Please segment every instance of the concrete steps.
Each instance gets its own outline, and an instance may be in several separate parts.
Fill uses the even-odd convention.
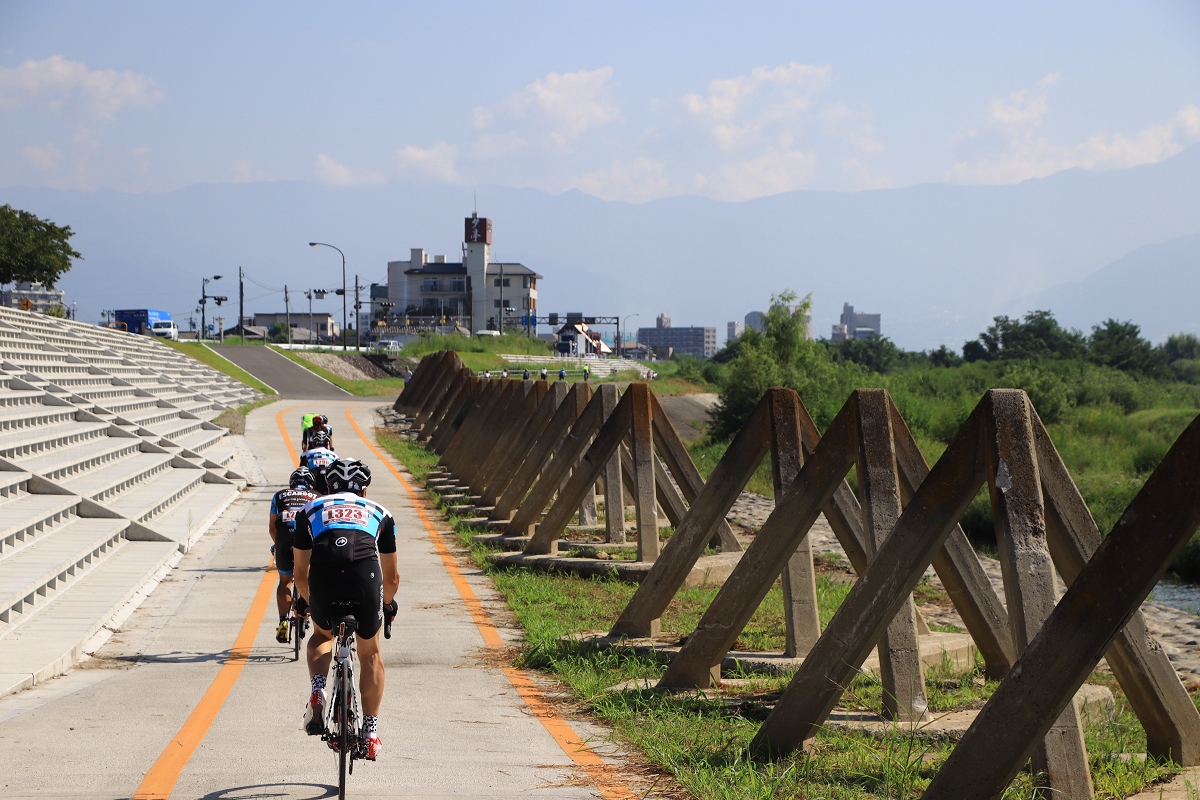
[[[22,492],[0,506],[0,556],[32,545],[38,538],[49,533],[56,525],[74,515],[79,501],[78,497],[71,495],[47,494],[30,494]]]
[[[175,544],[159,542],[126,541],[64,589],[28,620],[15,627],[0,640],[0,695],[21,690],[64,673],[84,656],[84,644],[161,572],[173,564],[180,556]]]
[[[120,542],[129,523],[119,519],[87,519],[73,517],[54,528],[31,545],[0,559],[0,637],[7,627],[17,623],[71,582],[79,574],[94,562],[100,559]]]
[[[235,455],[225,431],[208,422],[225,408],[257,399],[258,393],[154,340],[0,307],[0,695],[63,672],[80,658],[84,643],[162,569],[189,548],[239,492],[245,480],[223,468]]]
[[[62,487],[76,494],[101,503],[108,503],[110,499],[146,480],[159,472],[170,468],[174,458],[171,454],[143,452],[139,451],[104,469],[89,471],[72,478],[58,482]],[[128,440],[136,442],[140,448],[140,440]]]

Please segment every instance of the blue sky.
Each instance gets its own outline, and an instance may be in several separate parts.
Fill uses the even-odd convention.
[[[468,188],[530,187],[557,193],[573,188],[607,199],[641,202],[687,193],[734,201],[802,188],[848,191],[928,182],[1011,183],[1069,168],[1109,169],[1159,161],[1200,140],[1200,4],[1180,2],[1096,3],[496,3],[66,3],[6,1],[0,13],[0,185],[160,192],[198,183],[301,179],[334,185],[368,185],[405,180],[444,182]]]

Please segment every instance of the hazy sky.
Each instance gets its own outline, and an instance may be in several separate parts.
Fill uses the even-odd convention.
[[[1200,140],[1200,2],[1061,3],[446,3],[71,3],[2,1],[0,15],[0,185],[160,192],[196,183],[296,179],[339,185],[364,185],[411,178],[474,186],[518,186],[558,192],[574,188],[605,198],[639,202],[684,192],[735,201],[800,188],[851,190],[927,182],[1010,183],[1072,167],[1107,169],[1159,161]]]

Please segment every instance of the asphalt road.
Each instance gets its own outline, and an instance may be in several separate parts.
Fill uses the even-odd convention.
[[[318,739],[304,735],[300,720],[309,688],[305,664],[291,661],[291,647],[275,643],[274,592],[265,608],[254,600],[276,581],[268,566],[267,503],[294,465],[280,430],[296,431],[303,405],[283,402],[255,410],[248,416],[246,440],[255,457],[244,469],[258,485],[250,486],[92,659],[60,678],[0,700],[0,793],[6,798],[317,798],[330,796],[336,783],[335,758]],[[375,476],[368,495],[391,509],[395,517],[401,569],[400,612],[392,639],[382,642],[388,682],[379,728],[385,751],[375,763],[358,762],[350,782],[350,797],[457,798],[582,800],[602,793],[575,764],[583,745],[562,745],[542,710],[532,709],[519,682],[528,672],[499,669],[486,655],[487,635],[465,603],[462,582],[480,599],[475,613],[495,619],[504,642],[515,634],[495,615],[499,600],[488,579],[468,565],[456,579],[442,554],[402,485],[346,419],[346,408],[367,438],[374,427],[372,403],[332,404],[330,416],[341,420],[338,452],[367,461]],[[603,733],[569,721],[581,740],[595,742]],[[174,781],[161,779],[164,761],[178,767]],[[609,790],[604,798],[634,797]]]
[[[283,399],[328,400],[350,400],[353,396],[310,371],[296,364],[268,347],[257,346],[209,345],[218,353],[277,391]]]

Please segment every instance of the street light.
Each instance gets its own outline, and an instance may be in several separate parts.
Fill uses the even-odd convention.
[[[342,289],[341,293],[343,298],[343,324],[342,328],[343,348],[344,353],[347,349],[346,328],[347,318],[346,295],[346,274],[345,255],[340,249],[330,244],[318,242],[310,242],[308,246],[325,246],[336,250],[341,255],[342,261]]]

